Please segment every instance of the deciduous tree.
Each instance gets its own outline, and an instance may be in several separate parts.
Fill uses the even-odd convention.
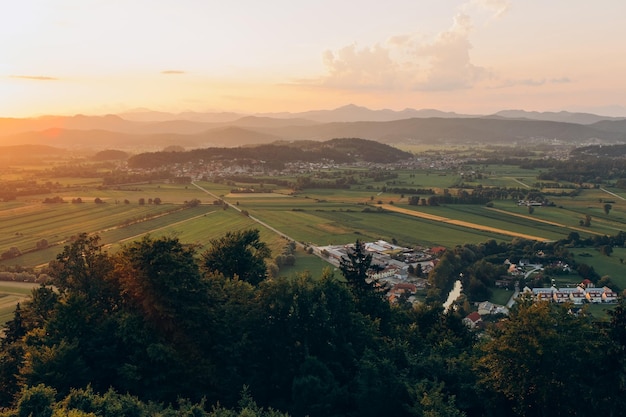
[[[209,249],[202,254],[202,258],[203,264],[207,271],[220,273],[227,277],[232,278],[236,276],[245,281],[255,285],[264,280],[266,276],[266,269],[265,260],[271,256],[271,252],[268,246],[260,240],[259,230],[255,229],[250,230],[231,232],[226,233],[223,237],[211,240]]]

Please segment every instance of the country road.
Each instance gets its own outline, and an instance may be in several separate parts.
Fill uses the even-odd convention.
[[[297,246],[304,248],[306,246],[277,229],[273,227],[259,219],[255,217],[248,215],[249,218],[257,223],[274,232],[280,236],[285,238],[296,243]],[[229,207],[234,209],[241,213],[242,211],[239,207],[214,194],[208,190],[199,185],[194,182],[190,183],[200,190],[204,192],[209,195],[215,199],[224,201]]]

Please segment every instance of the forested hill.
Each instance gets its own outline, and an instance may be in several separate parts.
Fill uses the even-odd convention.
[[[296,161],[313,162],[333,161],[337,163],[346,163],[362,161],[377,163],[388,163],[412,157],[410,153],[398,149],[375,141],[355,138],[341,138],[322,142],[312,141],[277,142],[270,144],[233,148],[212,148],[198,149],[185,152],[158,152],[144,153],[133,156],[127,161],[131,168],[154,168],[166,165],[202,161],[233,160],[257,160],[273,165]]]

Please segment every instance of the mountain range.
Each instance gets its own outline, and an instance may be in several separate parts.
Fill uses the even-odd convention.
[[[48,116],[36,118],[0,118],[0,145],[38,144],[65,148],[92,149],[118,148],[132,150],[157,150],[172,144],[193,148],[216,146],[229,147],[278,141],[311,140],[323,141],[335,138],[363,138],[390,144],[423,143],[493,143],[522,144],[532,140],[575,145],[586,143],[626,143],[626,118],[607,117],[588,113],[554,112],[531,112],[519,110],[508,110],[489,115],[466,115],[430,109],[374,110],[354,105],[348,105],[332,110],[321,110],[296,113],[263,113],[251,115],[234,113],[199,113],[191,112],[174,114],[141,110],[114,115],[92,116],[81,115],[69,116]]]

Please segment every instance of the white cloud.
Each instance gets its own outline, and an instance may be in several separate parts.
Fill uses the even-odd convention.
[[[503,16],[510,8],[510,4],[509,0],[471,0],[462,7],[465,9],[477,9],[486,11],[491,13],[493,18],[499,18]]]
[[[470,88],[477,82],[488,77],[489,73],[486,69],[475,65],[471,62],[469,52],[472,47],[469,38],[472,28],[470,16],[464,14],[460,14],[455,17],[452,27],[448,30],[439,34],[435,40],[427,44],[419,45],[416,51],[418,56],[428,58],[429,64],[426,70],[422,75],[423,79],[413,87],[422,90],[452,90]]]
[[[336,87],[343,87],[352,88],[356,87],[365,88],[393,88],[397,78],[397,63],[390,58],[390,49],[375,44],[373,47],[358,49],[355,43],[334,52],[327,50],[323,56],[323,60],[328,70],[328,76],[322,81],[326,85]]]
[[[469,37],[472,30],[472,24],[470,16],[466,14],[458,14],[454,19],[451,27],[430,40],[417,34],[392,36],[385,44],[359,49],[353,44],[336,51],[325,51],[323,60],[329,73],[322,80],[323,85],[348,88],[374,88],[424,90],[453,90],[469,88],[479,81],[489,77],[489,72],[484,68],[472,64],[469,52],[471,48]]]

